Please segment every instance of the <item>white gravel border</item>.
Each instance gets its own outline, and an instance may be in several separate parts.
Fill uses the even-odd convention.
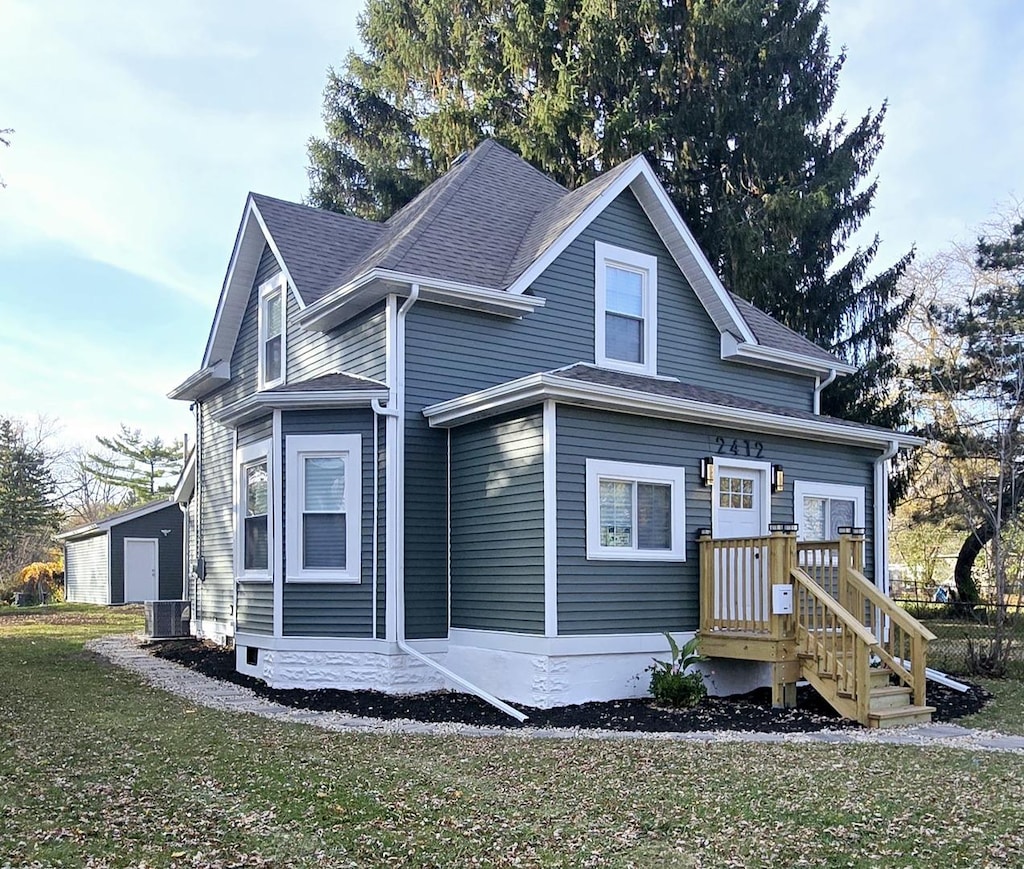
[[[881,730],[842,730],[799,733],[767,733],[736,731],[665,733],[629,732],[559,728],[504,728],[453,723],[427,723],[404,719],[390,720],[357,717],[346,713],[294,709],[260,698],[247,688],[205,676],[178,664],[151,655],[142,647],[139,635],[114,635],[86,641],[85,648],[118,666],[142,677],[147,683],[201,706],[228,712],[251,714],[283,722],[311,725],[329,731],[476,737],[579,739],[643,739],[709,743],[718,742],[832,744],[887,744],[943,747],[964,750],[1006,752],[1024,754],[1024,738],[940,723]]]

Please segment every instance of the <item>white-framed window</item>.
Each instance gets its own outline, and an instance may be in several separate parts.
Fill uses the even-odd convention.
[[[794,484],[794,521],[799,525],[798,538],[802,540],[838,540],[838,528],[845,526],[865,527],[865,487],[796,480]]]
[[[587,459],[586,464],[586,530],[588,559],[659,560],[685,561],[684,469],[677,467]]]
[[[288,581],[345,582],[361,582],[361,435],[301,435],[288,437],[286,441],[286,537],[287,577]]]
[[[241,581],[268,581],[272,579],[273,549],[273,464],[271,458],[271,443],[269,440],[237,449],[235,464],[235,505],[236,509],[235,576]]]
[[[595,246],[595,361],[600,365],[636,373],[656,374],[657,318],[657,257],[596,241]]]
[[[258,389],[266,389],[281,384],[285,379],[285,362],[286,346],[285,341],[286,281],[282,273],[260,286],[258,296]]]

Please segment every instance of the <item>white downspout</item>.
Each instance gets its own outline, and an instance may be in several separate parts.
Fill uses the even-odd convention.
[[[394,457],[397,467],[396,481],[397,485],[397,515],[388,516],[388,521],[395,530],[397,544],[392,551],[396,559],[396,595],[395,608],[397,619],[396,641],[400,650],[441,673],[447,679],[521,722],[526,720],[527,716],[413,648],[406,642],[405,607],[404,545],[405,465],[405,320],[408,312],[418,300],[420,292],[420,284],[412,284],[410,295],[398,310],[396,320],[396,340],[397,362],[394,378],[395,408],[387,410],[389,416],[393,414],[397,417],[397,435],[394,446]]]
[[[815,415],[820,414],[820,402],[821,394],[827,387],[833,383],[837,376],[837,370],[833,368],[829,370],[829,375],[824,381],[820,381],[820,378],[816,378],[816,382],[813,395],[813,411]]]
[[[874,544],[875,584],[884,594],[889,595],[888,553],[888,462],[898,452],[899,446],[895,440],[889,442],[888,447],[874,462]]]

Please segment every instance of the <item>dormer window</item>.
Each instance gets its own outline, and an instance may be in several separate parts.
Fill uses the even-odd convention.
[[[261,286],[259,292],[259,389],[266,389],[282,383],[284,379],[285,342],[284,321],[285,291],[286,284],[284,276],[280,275]]]
[[[657,282],[657,262],[656,257],[601,242],[595,242],[595,333],[596,337],[595,358],[596,364],[636,373],[655,374],[657,329],[656,312]]]

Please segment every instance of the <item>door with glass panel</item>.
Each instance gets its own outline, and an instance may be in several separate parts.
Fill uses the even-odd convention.
[[[715,547],[715,619],[737,627],[751,627],[764,623],[768,617],[769,560],[764,538],[767,534],[768,506],[765,500],[767,467],[754,462],[733,465],[717,462],[712,494],[712,527],[714,540],[730,542]]]

